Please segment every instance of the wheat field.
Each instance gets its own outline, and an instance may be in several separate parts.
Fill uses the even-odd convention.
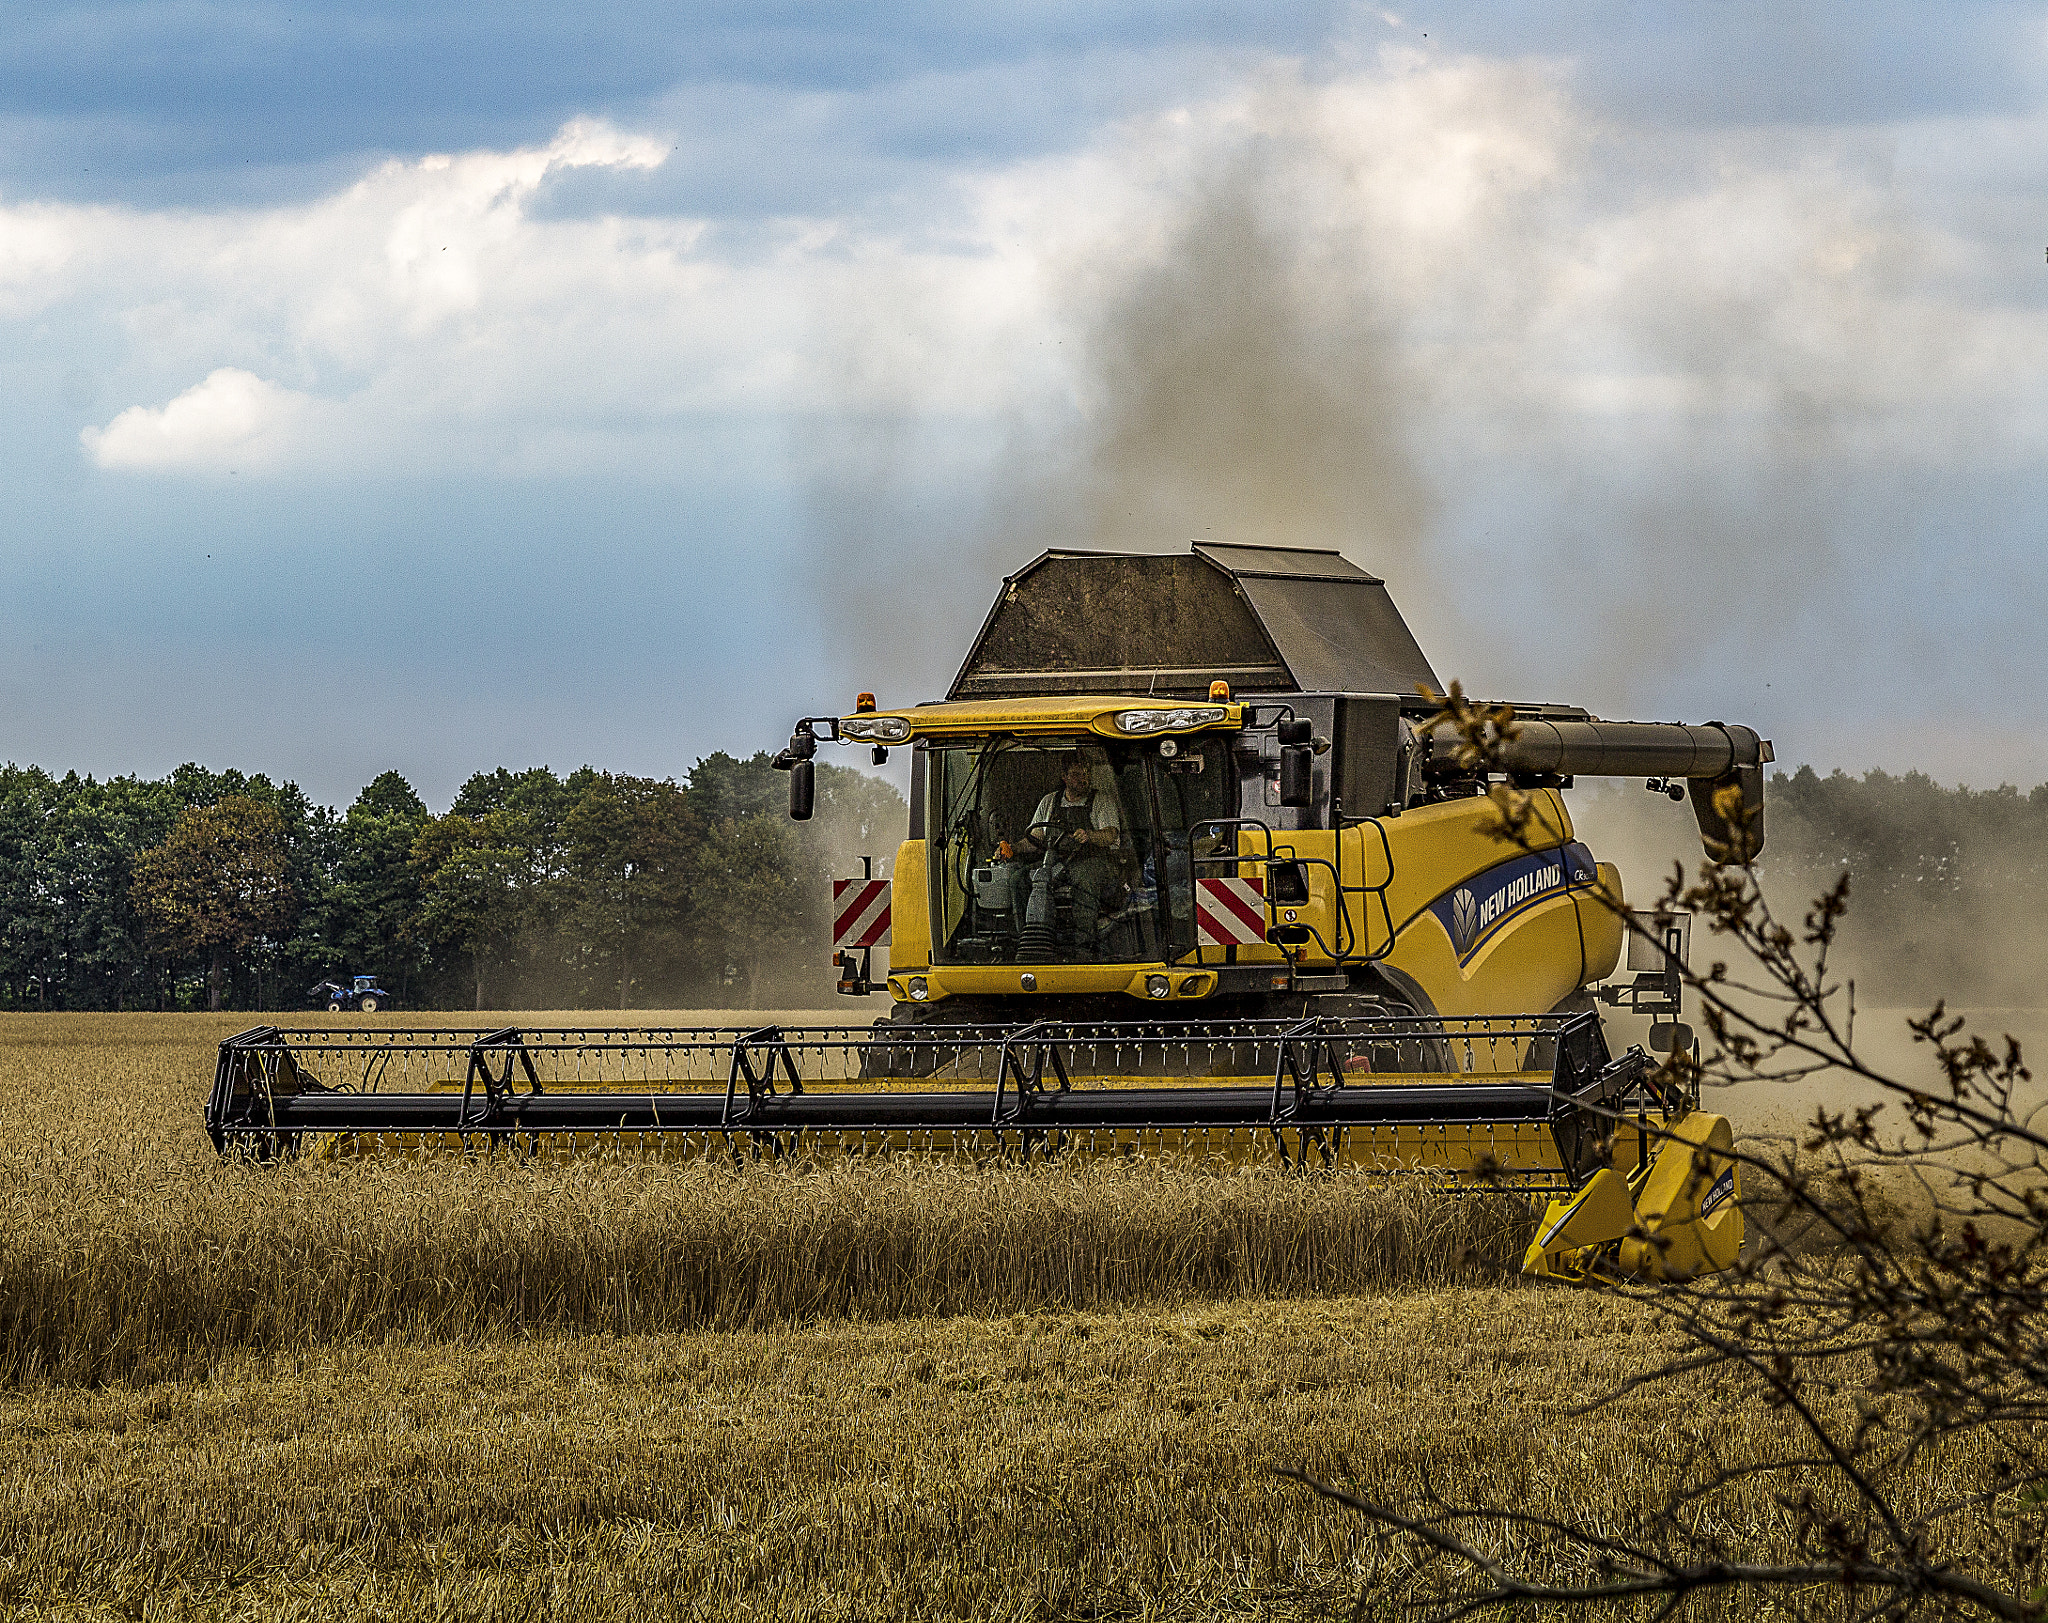
[[[0,1379],[87,1382],[199,1376],[227,1351],[590,1332],[626,1334],[787,1325],[828,1317],[886,1319],[1254,1297],[1319,1296],[1452,1281],[1477,1267],[1511,1268],[1527,1242],[1528,1210],[1506,1197],[1446,1200],[1423,1185],[1292,1175],[1272,1167],[1191,1166],[1102,1160],[1031,1169],[912,1158],[792,1166],[725,1159],[481,1161],[411,1156],[259,1166],[218,1160],[199,1127],[199,1110],[218,1038],[237,1022],[154,1016],[0,1017],[0,1113],[0,1247]]]
[[[1686,1439],[1732,1431],[1763,1447],[1780,1423],[1747,1400],[1708,1388],[1635,1394],[1594,1420],[1570,1411],[1671,1348],[1654,1318],[1593,1294],[1521,1287],[1505,1272],[1527,1235],[1521,1207],[1332,1175],[1102,1163],[1030,1171],[908,1161],[807,1168],[654,1163],[301,1162],[272,1169],[217,1162],[198,1122],[216,1043],[248,1017],[0,1015],[0,1606],[20,1617],[1102,1618],[1334,1616],[1379,1556],[1359,1525],[1271,1472],[1292,1464],[1387,1495],[1418,1485],[1612,1517],[1661,1479]],[[1766,1537],[1785,1514],[1762,1494],[1737,1506]]]

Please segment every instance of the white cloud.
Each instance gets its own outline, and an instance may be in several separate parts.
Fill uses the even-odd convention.
[[[120,413],[104,428],[86,427],[79,438],[96,464],[105,469],[135,471],[218,469],[260,471],[290,458],[297,449],[293,435],[304,423],[312,401],[241,369],[224,366],[162,407],[133,406]]]
[[[99,476],[357,478],[581,474],[675,485],[679,536],[736,494],[766,518],[762,548],[788,547],[785,516],[850,543],[888,593],[889,642],[947,657],[989,571],[1081,534],[1049,498],[985,527],[982,559],[961,550],[1021,462],[1042,497],[1099,468],[1118,405],[1102,342],[1134,297],[1165,287],[1219,187],[1254,199],[1273,288],[1238,303],[1237,347],[1202,348],[1200,297],[1161,301],[1195,328],[1148,421],[1161,459],[1121,488],[1180,501],[1134,508],[1133,528],[1218,498],[1217,530],[1249,508],[1276,532],[1321,524],[1390,576],[1443,672],[1632,714],[1721,713],[1775,727],[1751,690],[1768,681],[1790,720],[1966,709],[1993,683],[2023,732],[2048,713],[2048,683],[2027,653],[2048,601],[2033,494],[2048,445],[2048,315],[2035,240],[2014,237],[2048,166],[2048,119],[1926,119],[1889,128],[1632,126],[1589,113],[1567,65],[1387,51],[1375,59],[1258,65],[1230,90],[1104,127],[1070,153],[953,171],[864,212],[772,220],[566,214],[546,207],[551,175],[603,169],[609,195],[665,162],[667,137],[578,120],[535,146],[395,160],[294,206],[154,212],[29,200],[0,203],[0,360],[11,421],[49,421]],[[1341,405],[1256,478],[1228,411],[1175,415],[1174,404],[1235,393],[1287,437],[1332,398]],[[1424,492],[1401,506],[1424,545],[1382,548],[1363,492],[1386,466]],[[1269,309],[1308,389],[1290,397],[1285,366],[1249,364]],[[1338,497],[1291,507],[1268,498],[1283,481]],[[876,658],[872,616],[858,626],[860,669]],[[583,546],[613,522],[591,503]],[[1468,607],[1509,590],[1508,614]]]
[[[1970,455],[1951,428],[1958,414],[1998,413],[2002,442],[2048,440],[2037,374],[2004,359],[2048,340],[2042,313],[1975,270],[1983,250],[1928,220],[1858,136],[1775,132],[1771,141],[1605,127],[1573,103],[1558,72],[1542,64],[1441,59],[1403,48],[1362,69],[1321,77],[1273,64],[1227,95],[1109,128],[1079,152],[950,178],[926,201],[920,235],[831,217],[782,221],[736,239],[697,217],[545,217],[534,206],[548,175],[575,168],[652,171],[669,151],[666,139],[578,119],[542,146],[391,161],[331,195],[291,207],[175,213],[25,203],[0,208],[0,319],[33,317],[80,351],[116,351],[95,373],[129,405],[80,437],[101,469],[634,470],[689,464],[713,419],[769,424],[786,415],[880,412],[989,425],[1086,400],[1075,313],[1165,251],[1188,200],[1224,162],[1257,161],[1275,219],[1285,220],[1302,318],[1340,330],[1364,313],[1390,336],[1418,382],[1413,415],[1451,422],[1469,444],[1525,440],[1536,423],[1653,424],[1770,410],[1790,392],[1859,415],[1860,431],[1914,456]]]
[[[287,472],[308,467],[403,468],[519,463],[559,438],[587,448],[592,420],[644,441],[636,416],[659,419],[674,377],[654,369],[708,340],[720,352],[744,348],[751,336],[703,303],[720,270],[690,262],[702,224],[687,220],[554,222],[533,218],[530,205],[549,173],[576,167],[656,168],[667,150],[662,142],[579,119],[544,147],[390,162],[341,191],[303,206],[206,214],[40,207],[0,209],[0,241],[16,249],[0,266],[0,298],[72,326],[82,349],[125,335],[117,377],[144,400],[183,389],[168,405],[134,404],[80,438],[99,467]]]
[[[39,309],[69,270],[76,248],[75,218],[86,211],[43,205],[26,205],[6,209],[0,235],[0,317],[27,315]]]

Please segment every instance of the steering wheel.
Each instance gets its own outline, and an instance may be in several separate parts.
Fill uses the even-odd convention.
[[[1038,822],[1028,827],[1024,836],[1040,847],[1048,856],[1077,848],[1075,837],[1077,831],[1068,831],[1055,837],[1056,824],[1049,822]]]

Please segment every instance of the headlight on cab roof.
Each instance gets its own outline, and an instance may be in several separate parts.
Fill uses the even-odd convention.
[[[907,719],[897,716],[856,715],[839,720],[839,733],[844,738],[864,741],[885,742],[900,742],[910,735],[911,727]]]
[[[1227,718],[1226,708],[1219,706],[1200,706],[1169,709],[1127,711],[1115,714],[1114,724],[1119,731],[1127,734],[1142,735],[1214,724]]]

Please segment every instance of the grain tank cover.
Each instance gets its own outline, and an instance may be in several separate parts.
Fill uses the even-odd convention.
[[[1188,554],[1122,554],[1050,550],[1007,580],[947,697],[958,700],[1077,692],[1200,697],[1218,677],[1238,692],[1340,692],[1412,695],[1420,682],[1438,689],[1438,681],[1382,583],[1333,551],[1196,542]]]

